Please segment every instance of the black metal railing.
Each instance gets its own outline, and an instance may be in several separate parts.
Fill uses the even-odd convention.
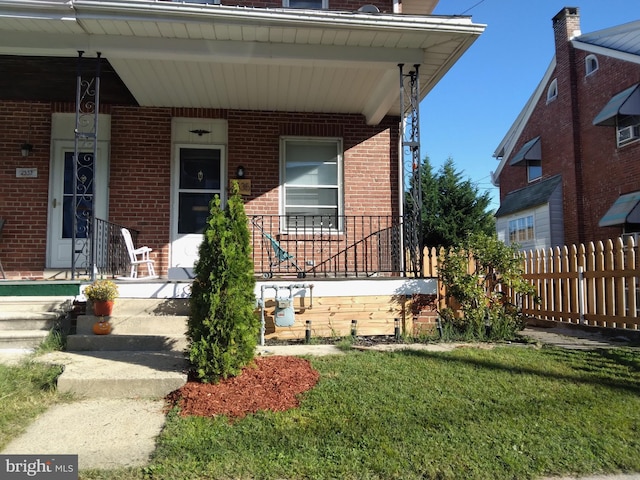
[[[403,275],[401,225],[399,216],[349,216],[255,215],[250,217],[254,266],[256,273],[268,278],[273,276],[322,277],[369,277],[379,275],[390,276]]]
[[[100,219],[96,218],[94,224],[94,250],[96,270],[100,276],[113,278],[123,275],[125,276],[129,274],[130,261],[128,253],[121,231],[122,226]],[[131,233],[134,244],[135,246],[139,231],[127,227]]]

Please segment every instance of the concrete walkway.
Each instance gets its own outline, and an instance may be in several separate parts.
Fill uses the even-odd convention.
[[[56,405],[36,419],[24,434],[14,440],[0,454],[79,454],[79,469],[109,469],[127,466],[142,466],[147,464],[155,448],[156,439],[164,426],[165,416],[163,411],[164,403],[161,398],[84,398],[69,404]],[[523,333],[533,341],[569,348],[599,348],[626,345],[629,339],[621,338],[606,338],[563,329],[537,328],[527,328]],[[64,365],[71,372],[76,371],[79,376],[91,370],[92,362],[104,361],[109,355],[96,356],[63,352],[55,352],[42,356],[40,360]],[[315,355],[344,354],[341,350],[331,345],[258,346],[257,355]],[[163,370],[175,369],[176,374],[183,374],[183,364],[176,359],[130,358],[116,357],[106,359],[118,363],[118,368],[148,368],[154,360],[164,362]],[[415,349],[435,351],[451,350],[465,344],[408,344],[365,347],[378,350]],[[640,480],[640,474],[584,477],[580,480]],[[14,362],[30,352],[0,352],[0,362]],[[571,480],[576,477],[565,477],[561,480]],[[121,352],[130,356],[133,352]],[[115,390],[122,385],[113,385]]]

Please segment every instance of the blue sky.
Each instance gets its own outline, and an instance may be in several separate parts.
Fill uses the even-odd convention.
[[[436,171],[450,156],[463,176],[477,184],[481,192],[489,191],[494,199],[490,208],[498,209],[499,190],[490,183],[490,172],[497,168],[499,162],[492,156],[495,150],[535,89],[554,55],[552,19],[563,7],[579,7],[582,33],[588,33],[640,19],[640,0],[583,0],[569,1],[547,0],[441,0],[433,13],[440,15],[471,15],[474,23],[487,24],[486,30],[420,104],[421,158],[428,156]]]

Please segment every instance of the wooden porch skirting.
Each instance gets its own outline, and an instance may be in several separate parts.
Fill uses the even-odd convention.
[[[305,338],[307,323],[310,320],[311,338],[319,338],[346,337],[351,335],[355,320],[356,335],[361,336],[394,335],[395,321],[397,319],[402,332],[408,334],[425,333],[435,327],[435,313],[430,316],[430,306],[422,306],[417,316],[414,311],[412,298],[401,295],[386,295],[364,296],[353,296],[325,297],[314,298],[312,307],[308,298],[294,297],[295,322],[291,327],[277,327],[274,320],[275,303],[273,299],[265,301],[265,340],[301,340]]]

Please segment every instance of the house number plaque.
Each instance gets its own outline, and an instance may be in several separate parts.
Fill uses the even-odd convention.
[[[16,168],[16,178],[37,178],[38,176],[38,172],[37,168]]]

